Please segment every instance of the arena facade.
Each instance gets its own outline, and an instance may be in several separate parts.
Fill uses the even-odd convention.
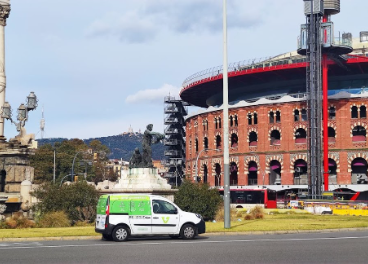
[[[194,74],[185,80],[180,94],[181,100],[204,109],[187,117],[186,122],[186,177],[194,179],[197,172],[201,182],[206,182],[213,186],[222,186],[224,182],[223,171],[223,140],[229,140],[230,166],[230,183],[233,188],[269,188],[281,192],[288,189],[303,190],[308,189],[307,164],[307,132],[308,128],[306,94],[306,59],[295,51],[267,59],[229,64],[229,139],[223,139],[222,108],[222,67],[213,68]],[[368,32],[361,32],[359,37],[353,39],[349,32],[342,36],[351,40],[353,51],[344,57],[345,61],[329,59],[328,86],[328,147],[329,191],[360,193],[368,200],[368,179],[367,175],[368,161],[367,135],[368,125],[367,115],[368,97]]]

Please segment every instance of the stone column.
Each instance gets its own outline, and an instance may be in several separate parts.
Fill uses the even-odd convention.
[[[1,113],[1,108],[3,105],[5,101],[6,77],[5,74],[5,32],[6,20],[9,16],[10,10],[10,0],[0,0],[0,111]],[[4,119],[0,117],[0,141],[5,141],[4,132]]]

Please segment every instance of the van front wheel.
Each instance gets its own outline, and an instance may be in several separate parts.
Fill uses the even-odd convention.
[[[183,226],[181,230],[180,236],[184,239],[193,239],[196,235],[196,230],[194,226],[190,224],[187,224]]]
[[[130,232],[129,228],[125,226],[118,226],[113,230],[112,235],[112,237],[114,241],[119,242],[125,241],[129,238]]]

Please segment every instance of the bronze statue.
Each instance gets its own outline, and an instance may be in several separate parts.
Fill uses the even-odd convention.
[[[138,147],[136,148],[135,148],[134,152],[129,162],[129,168],[140,168],[142,164],[142,155],[141,155]]]
[[[164,139],[165,136],[163,134],[156,132],[152,132],[153,124],[146,125],[147,126],[143,136],[142,146],[143,150],[142,159],[142,166],[148,168],[146,167],[151,168],[153,167],[152,160],[152,152],[151,145],[160,142],[160,140]]]
[[[135,149],[129,163],[129,168],[151,168],[153,167],[152,160],[152,152],[151,145],[160,142],[160,140],[164,139],[165,136],[163,134],[156,132],[152,132],[153,124],[148,124],[150,125],[147,125],[146,129],[143,135],[142,146],[143,151],[142,156],[140,153],[138,148]]]

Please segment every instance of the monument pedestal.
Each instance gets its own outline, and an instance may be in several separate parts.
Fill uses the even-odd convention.
[[[154,194],[163,196],[171,200],[173,200],[176,189],[171,189],[171,185],[167,183],[167,180],[161,177],[158,173],[156,168],[133,168],[126,170],[122,170],[121,177],[113,187],[108,189],[102,188],[98,191],[101,193],[139,193]]]

